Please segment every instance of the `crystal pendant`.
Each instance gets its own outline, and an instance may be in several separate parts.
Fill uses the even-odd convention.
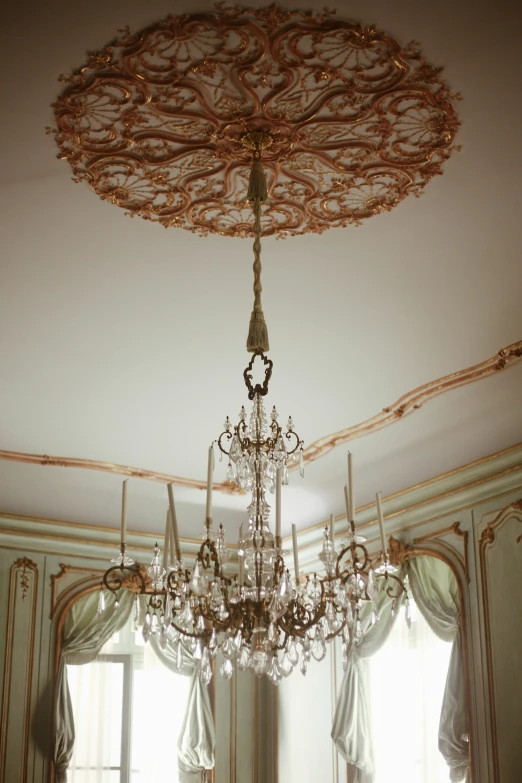
[[[241,649],[242,643],[242,634],[241,630],[238,630],[233,640],[233,644],[237,652]]]
[[[192,591],[195,595],[201,595],[204,591],[205,586],[203,583],[203,579],[201,573],[199,560],[196,560],[192,573],[190,581],[190,587]]]
[[[406,598],[404,603],[405,605],[405,618],[408,629],[412,628],[411,627],[412,619],[411,607],[409,599],[410,598]]]
[[[194,653],[194,660],[197,661],[201,661],[201,660],[203,656],[203,648],[201,639],[197,639],[196,645]]]
[[[222,601],[220,605],[218,613],[218,617],[220,621],[225,621],[229,616],[229,614],[226,608],[224,601]]]
[[[220,669],[220,673],[223,678],[227,680],[231,678],[233,674],[234,668],[233,664],[230,658],[225,657],[221,665]]]
[[[276,644],[278,639],[278,632],[275,623],[272,621],[269,626],[267,636],[268,641],[272,646]]]
[[[230,445],[229,452],[229,459],[233,462],[237,462],[242,455],[241,443],[237,434],[234,434]]]
[[[145,623],[143,626],[142,631],[142,636],[144,640],[145,643],[147,643],[150,637],[150,633],[151,633],[150,629],[150,625]]]
[[[208,645],[208,649],[211,656],[213,658],[216,654],[218,645],[217,638],[215,631],[213,631]]]
[[[304,454],[302,446],[300,450],[299,461],[299,468],[300,476],[304,478],[304,471],[305,469]]]
[[[236,648],[234,644],[233,639],[228,635],[221,648],[223,655],[229,658],[233,658],[236,653]]]
[[[357,618],[354,628],[354,640],[356,644],[360,642],[362,640],[363,634],[361,619]]]
[[[133,630],[136,631],[138,630],[139,618],[139,609],[140,611],[139,597],[137,594],[134,601],[133,614]]]
[[[98,615],[101,616],[105,610],[106,607],[105,598],[104,594],[103,589],[100,589],[98,605],[97,610]]]
[[[159,621],[158,617],[156,613],[155,612],[152,616],[151,621],[151,633],[155,635],[159,628]]]
[[[281,672],[284,677],[288,677],[292,673],[293,669],[293,665],[289,657],[288,652],[285,652],[282,659],[281,664]]]
[[[327,650],[322,627],[319,625],[317,625],[314,637],[311,648],[311,652],[314,658],[318,661],[323,660],[326,655]]]
[[[299,655],[295,641],[292,640],[288,648],[288,657],[290,661],[293,666],[297,665],[299,659]]]
[[[282,480],[281,478],[282,485],[288,485],[289,483],[289,476],[288,469],[286,464],[284,464],[282,470]]]
[[[308,665],[308,660],[303,656],[301,659],[300,666],[300,670],[303,676],[306,676]]]
[[[251,664],[254,675],[261,676],[266,673],[268,664],[268,655],[264,650],[260,649],[256,649],[252,655],[252,662]]]
[[[179,638],[179,633],[175,627],[172,624],[167,627],[167,635],[168,641],[172,643],[178,640]]]
[[[162,649],[165,649],[167,645],[167,634],[166,630],[165,625],[162,625],[160,630],[159,637],[159,644]]]
[[[248,669],[251,663],[251,658],[249,649],[246,645],[242,645],[237,662],[239,668],[244,671]]]
[[[229,460],[225,477],[225,481],[230,482],[234,482],[236,478],[236,471],[234,466],[232,462],[230,461]]]
[[[273,655],[272,662],[268,672],[268,676],[274,685],[278,685],[282,678],[282,674],[280,666],[278,660],[277,655]]]

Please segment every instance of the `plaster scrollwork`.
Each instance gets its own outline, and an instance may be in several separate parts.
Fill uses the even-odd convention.
[[[245,198],[251,155],[242,143],[243,135],[255,130],[269,131],[274,142],[264,155],[268,176],[269,200],[263,208],[263,233],[282,237],[344,226],[392,209],[410,194],[417,196],[450,156],[459,124],[453,104],[459,96],[452,94],[440,71],[423,57],[416,41],[404,46],[379,29],[335,19],[330,11],[313,12],[291,11],[274,5],[257,10],[218,3],[215,12],[170,16],[134,34],[127,27],[104,49],[90,53],[85,65],[61,79],[67,85],[54,106],[57,125],[54,131],[61,157],[71,165],[75,180],[87,182],[101,198],[124,209],[128,213],[170,227],[181,227],[203,235],[211,232],[237,238],[252,235],[251,209]]]

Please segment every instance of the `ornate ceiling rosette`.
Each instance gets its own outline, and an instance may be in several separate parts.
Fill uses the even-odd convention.
[[[171,16],[133,35],[127,28],[105,49],[90,54],[87,63],[69,77],[61,77],[67,86],[54,106],[57,122],[55,134],[62,158],[69,161],[76,181],[87,181],[100,197],[125,209],[131,215],[205,234],[209,232],[240,237],[252,235],[251,206],[245,201],[252,153],[241,141],[247,133],[261,130],[270,134],[271,145],[262,152],[268,176],[269,200],[263,207],[263,233],[281,236],[323,231],[330,227],[348,225],[394,207],[409,194],[419,195],[430,178],[442,172],[442,164],[455,148],[453,142],[459,123],[452,104],[457,98],[441,78],[441,69],[427,63],[415,42],[403,48],[393,38],[375,28],[334,19],[330,12],[308,13],[277,8],[249,9],[219,5],[215,13]]]

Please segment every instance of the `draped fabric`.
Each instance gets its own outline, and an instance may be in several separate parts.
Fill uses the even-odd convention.
[[[130,615],[132,607],[132,594],[125,591],[120,596],[120,606],[116,609],[113,595],[105,590],[106,608],[101,619],[97,612],[99,596],[99,591],[93,591],[75,602],[66,615],[62,632],[61,649],[54,703],[54,723],[53,756],[55,768],[55,783],[67,783],[67,768],[71,760],[74,746],[75,732],[73,712],[67,677],[67,664],[78,665],[90,663],[95,659],[106,642],[125,625]]]
[[[465,780],[469,769],[469,737],[465,693],[462,641],[462,633],[460,625],[460,605],[456,578],[447,565],[436,557],[421,556],[408,561],[408,571],[412,594],[419,609],[435,634],[445,641],[452,642],[452,649],[443,699],[439,727],[439,749],[450,769],[450,780],[455,783]]]
[[[159,641],[156,636],[151,636],[149,642],[160,661],[170,670],[191,678],[191,684],[180,734],[178,738],[178,763],[180,783],[198,783],[205,780],[205,771],[214,768],[215,760],[215,730],[209,695],[207,686],[202,683],[196,670],[194,659],[183,645],[183,664],[180,671],[177,667],[177,650],[169,642],[164,649],[159,645]]]
[[[383,579],[377,581],[378,591],[376,604],[379,621],[373,625],[371,620],[373,608],[371,602],[365,602],[361,611],[362,636],[358,642],[352,641],[349,647],[347,661],[336,708],[331,736],[338,751],[352,768],[353,780],[357,783],[372,783],[374,778],[374,769],[369,708],[365,684],[363,660],[374,654],[382,647],[389,635],[395,621],[402,598],[396,601],[396,612],[392,612],[393,600],[385,593],[390,583]]]

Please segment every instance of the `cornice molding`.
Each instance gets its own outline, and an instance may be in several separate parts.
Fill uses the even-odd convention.
[[[371,418],[347,428],[317,440],[308,446],[304,452],[305,463],[309,464],[325,456],[333,450],[352,441],[389,426],[403,419],[417,411],[427,402],[445,393],[493,375],[522,362],[522,340],[502,349],[490,359],[457,372],[447,375],[423,385],[403,395],[396,401]],[[201,490],[206,490],[206,481],[171,475],[166,473],[109,462],[86,459],[55,456],[6,450],[0,450],[0,460],[47,466],[78,468],[113,473],[129,477],[143,479]],[[230,481],[213,484],[213,490],[228,494],[235,494],[240,491]]]
[[[464,511],[486,500],[506,494],[522,487],[522,443],[394,494],[383,499],[383,508],[386,519],[386,528],[389,535],[415,530],[415,538],[430,533],[429,525],[438,519],[452,515],[456,517]],[[37,551],[61,557],[68,555],[106,564],[108,556],[115,551],[119,543],[119,529],[106,527],[0,513],[0,547],[11,548],[15,547],[25,551]],[[304,568],[313,568],[327,519],[297,533],[301,559]],[[376,549],[379,537],[374,503],[357,508],[357,524],[369,541],[370,549]],[[128,531],[127,544],[133,558],[144,562],[149,559],[151,546],[158,534]],[[199,539],[182,539],[183,552],[189,557],[195,557],[201,543]],[[336,536],[343,536],[347,530],[346,517],[340,516],[335,520]],[[452,524],[460,521],[456,518],[451,520]],[[284,544],[290,545],[288,537]]]

